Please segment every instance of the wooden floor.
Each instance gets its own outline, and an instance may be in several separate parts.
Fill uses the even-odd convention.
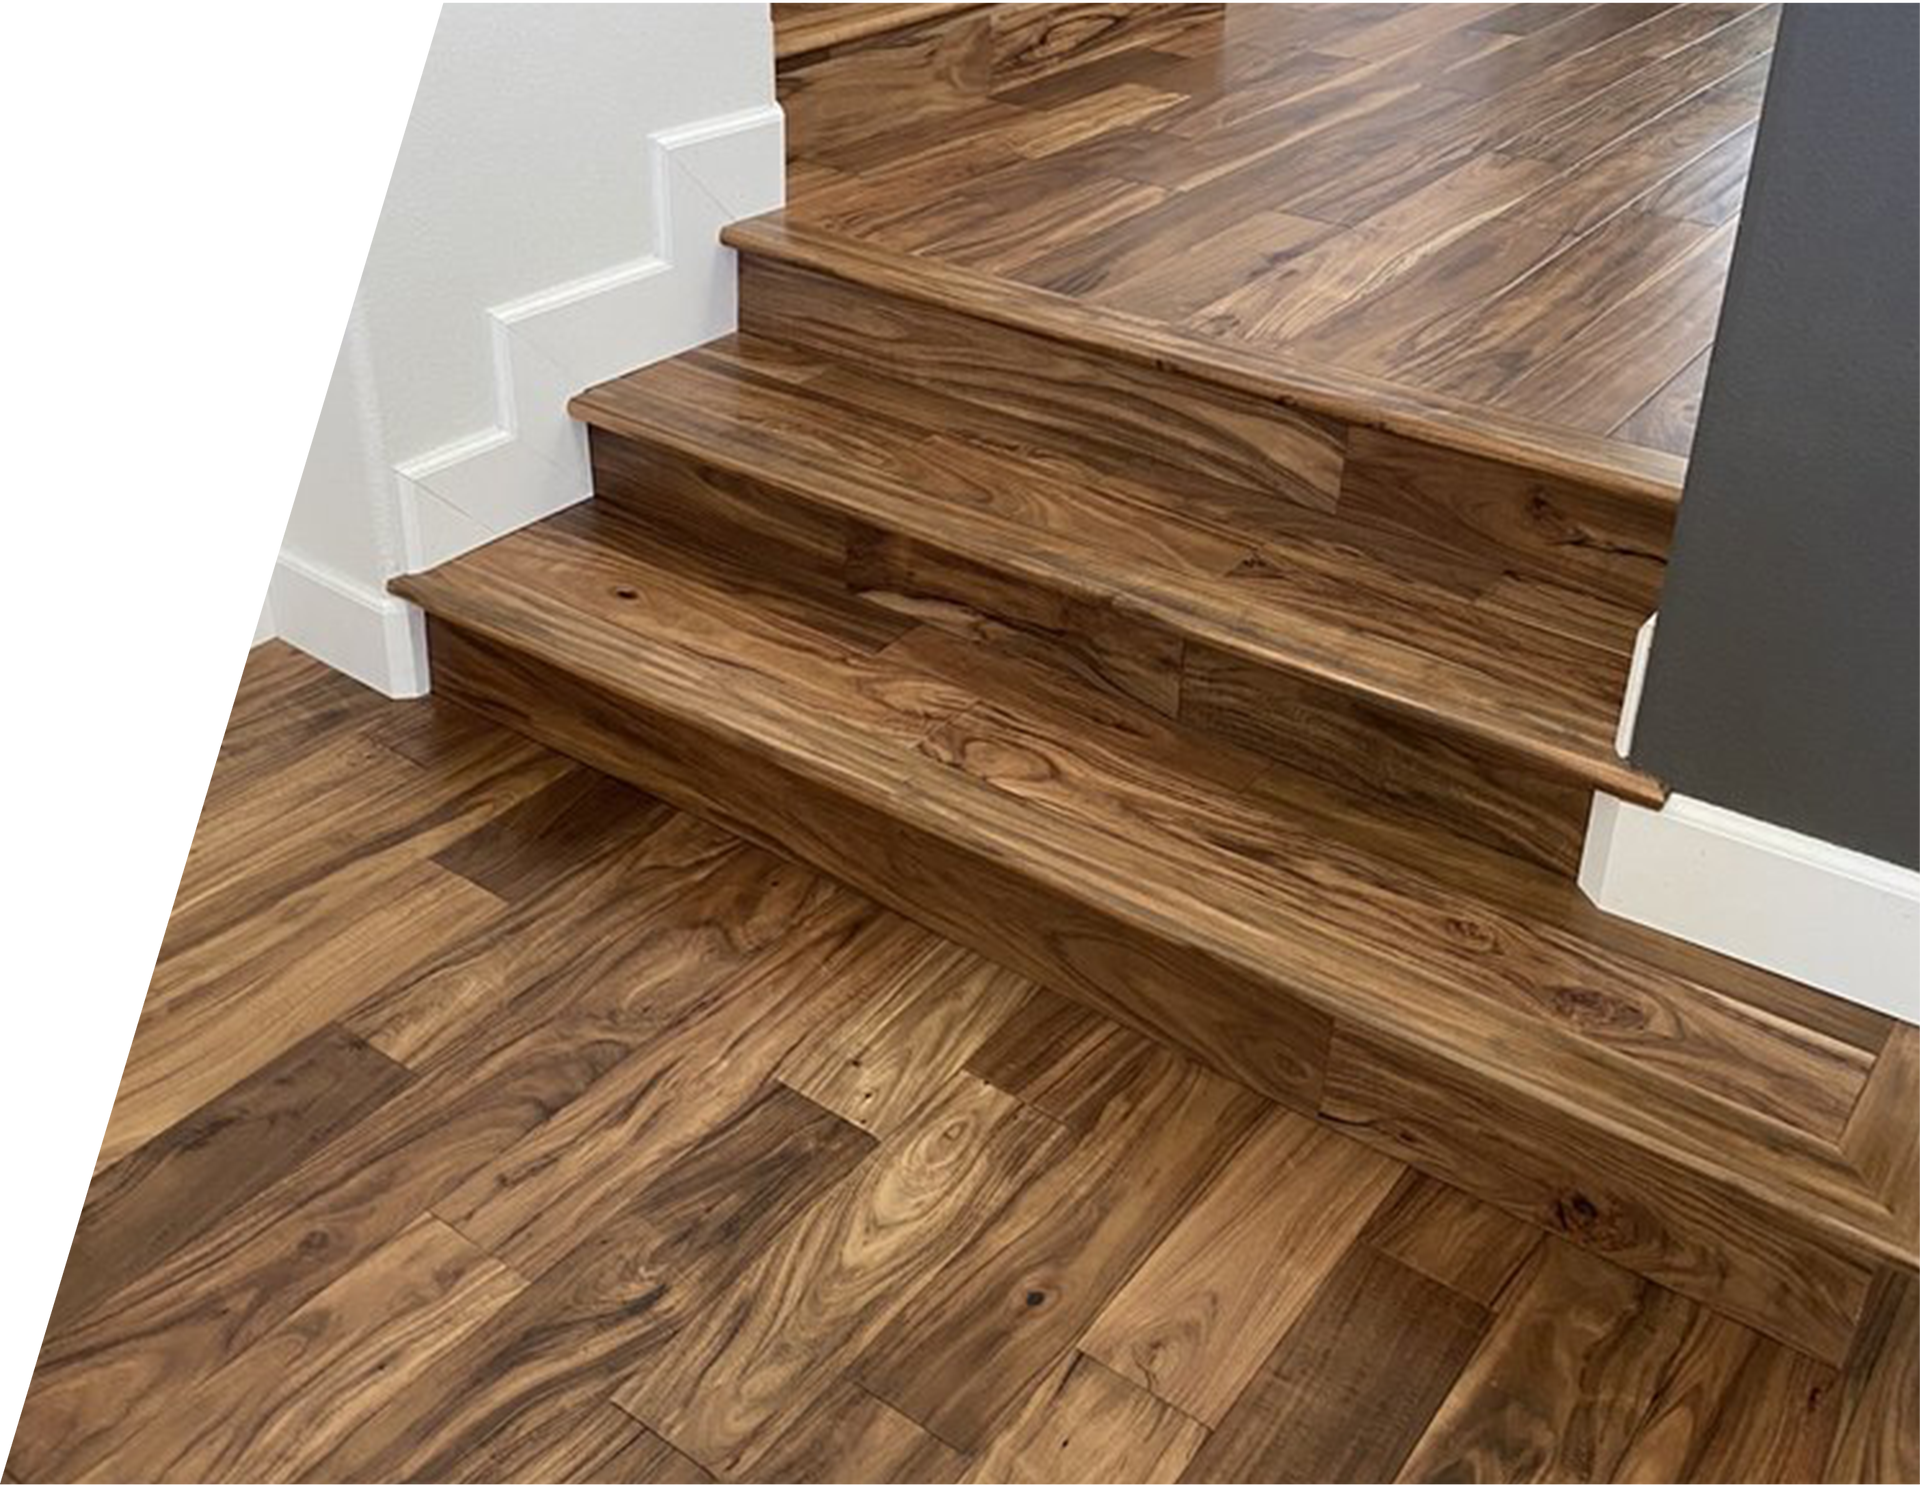
[[[851,1480],[1914,1479],[1915,1285],[1887,1284],[1847,1365],[1826,1366],[1257,1097],[806,870],[437,701],[386,703],[275,644],[251,656],[8,1467],[9,1479]]]
[[[1676,455],[1689,449],[1777,23],[1774,6],[1704,3],[972,7],[928,6],[921,25],[782,61],[782,97],[789,114],[791,218],[883,248],[971,270],[1272,361],[1386,380],[1417,394]],[[796,10],[899,12],[910,6],[792,7]]]

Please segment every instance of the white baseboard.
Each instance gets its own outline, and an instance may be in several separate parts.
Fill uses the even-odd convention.
[[[1920,1021],[1920,873],[1689,797],[1674,793],[1658,811],[1595,794],[1578,878],[1585,895],[1606,911],[1910,1021]],[[1626,757],[1632,740],[1657,615],[1649,617],[1638,634],[1617,737],[1617,750]]]
[[[9,763],[233,656],[273,637],[273,616],[259,542],[247,542],[120,597],[69,622],[30,635],[0,654],[0,763]]]
[[[279,638],[392,698],[417,697],[428,691],[424,616],[413,605],[283,550],[276,564],[268,599],[274,630]]]
[[[431,567],[588,497],[591,487],[584,430],[565,413],[568,398],[588,386],[720,337],[737,325],[734,255],[719,244],[720,228],[739,218],[778,208],[784,200],[784,135],[781,109],[770,105],[654,134],[648,139],[655,237],[648,253],[619,265],[488,310],[495,390],[494,426],[397,465],[395,475],[405,571]]]
[[[1602,909],[1910,1021],[1920,1021],[1920,873],[1684,796],[1673,795],[1656,811],[1596,794],[1579,879],[1584,893]]]

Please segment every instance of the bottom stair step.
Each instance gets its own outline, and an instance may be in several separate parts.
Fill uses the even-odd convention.
[[[1183,732],[1159,715],[1040,671],[807,581],[668,546],[617,511],[589,502],[393,588],[429,611],[435,690],[590,763],[827,870],[935,929],[1185,1051],[1282,1104],[1303,1111],[1826,1360],[1841,1359],[1880,1271],[1914,1266],[1912,1029],[1596,914],[1553,874],[1380,811],[1326,783]]]

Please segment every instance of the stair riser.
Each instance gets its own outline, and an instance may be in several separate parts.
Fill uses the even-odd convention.
[[[1721,1185],[1561,1103],[1533,1097],[1334,1017],[1304,1002],[1292,989],[1151,931],[1138,918],[1044,885],[1023,872],[1018,851],[984,853],[936,824],[913,799],[885,799],[883,786],[816,775],[778,751],[700,722],[690,710],[626,700],[436,619],[430,627],[436,691],[585,762],[830,873],[939,932],[1156,1037],[1282,1104],[1325,1122],[1828,1362],[1843,1358],[1881,1263],[1732,1185]]]
[[[1449,830],[1565,874],[1577,869],[1591,789],[1498,746],[1377,704],[1314,678],[1264,667],[1154,618],[1127,609],[1126,595],[1051,587],[1033,575],[899,531],[882,530],[783,486],[723,473],[676,452],[594,431],[592,437],[596,496],[686,539],[728,546],[751,540],[771,543],[774,564],[802,564],[868,600],[995,644],[1131,698],[1204,731],[1445,825]]]
[[[745,254],[741,266],[741,329],[832,355],[992,408],[1122,475],[1176,489],[1194,473],[1316,511],[1332,512],[1352,545],[1424,579],[1475,588],[1505,576],[1527,578],[1619,611],[1610,622],[1628,632],[1656,605],[1673,529],[1673,504],[1614,492],[1515,463],[1500,462],[1263,399],[1168,368],[1135,361],[917,300]]]
[[[984,104],[993,90],[1026,85],[1126,47],[1154,45],[1221,16],[1219,5],[1061,5],[918,7],[924,14],[903,16],[904,24],[822,49],[782,56],[778,66],[778,97],[786,113],[789,158],[811,158],[872,140],[876,118],[897,129],[953,115]]]

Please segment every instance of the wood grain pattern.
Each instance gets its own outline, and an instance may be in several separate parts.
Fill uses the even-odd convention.
[[[963,1248],[925,1296],[910,1302],[863,1352],[854,1374],[861,1384],[940,1437],[965,1449],[974,1450],[1104,1304],[1216,1167],[1232,1152],[1253,1124],[1259,1106],[1236,1087],[1162,1051],[1139,1066],[1134,1082],[1108,1102],[1092,1129],[1014,1199],[989,1235]],[[938,1355],[945,1369],[936,1383],[925,1359]]]
[[[422,1217],[212,1373],[175,1408],[154,1419],[94,1469],[103,1478],[282,1480],[308,1478],[332,1449],[353,1435],[390,1400],[416,1386],[437,1358],[462,1345],[492,1315],[526,1287],[523,1281],[433,1217]]]
[[[90,1186],[47,1327],[49,1337],[59,1333],[296,1167],[302,1160],[399,1091],[410,1080],[407,1071],[343,1029],[329,1025],[99,1173]]]
[[[1044,1379],[1014,1418],[980,1454],[966,1479],[977,1482],[1026,1482],[1030,1485],[1106,1480],[1175,1482],[1206,1436],[1203,1426],[1084,1355],[1073,1354]]]
[[[1058,1140],[1059,1131],[991,1086],[961,1076],[915,1120],[889,1137],[859,1172],[762,1253],[744,1276],[736,1302],[715,1304],[697,1318],[659,1360],[615,1393],[619,1404],[685,1452],[724,1474],[750,1473],[757,1437],[781,1416],[803,1412],[839,1362],[856,1352],[909,1303],[911,1295],[994,1217]]]
[[[1416,1443],[1471,1353],[1486,1321],[1480,1307],[1363,1245],[1349,1252],[1192,1461],[1183,1478],[1191,1481],[1376,1480],[1391,1478]]]
[[[1498,1478],[1516,1480],[1600,1479],[1610,1477],[1642,1419],[1651,1382],[1667,1368],[1685,1333],[1686,1313],[1672,1294],[1567,1244],[1550,1243],[1539,1249],[1530,1273],[1492,1327],[1398,1477],[1402,1480]]]
[[[1915,1472],[1915,1303],[1911,1269],[1876,1268],[1848,1351],[1831,1365],[1631,1275],[1328,1130],[1238,1093],[1085,1004],[1021,984],[1007,1014],[956,1039],[939,1007],[970,1004],[974,960],[787,860],[598,784],[608,807],[596,832],[570,786],[528,796],[525,879],[505,831],[471,863],[529,889],[419,975],[422,1038],[403,1071],[336,1026],[204,1107],[106,1172],[89,1209],[94,1250],[127,1260],[111,1291],[50,1335],[5,1473],[8,1478],[711,1480],[716,1472],[614,1404],[665,1374],[675,1425],[741,1462],[741,1478],[822,1480],[1388,1478],[1434,1451],[1483,1474],[1571,1473],[1611,1452],[1616,1478],[1903,1479]],[[436,700],[363,709],[313,682],[310,662],[269,655],[242,688],[254,776],[332,778],[343,739],[457,776],[493,728]],[[592,1153],[543,1188],[570,1219],[531,1279],[457,1233],[441,1215],[475,1171],[573,1151]],[[921,1088],[875,1138],[771,1075],[840,1038],[944,1050],[913,1062]],[[1895,1119],[1913,1076],[1909,1028],[1830,1017],[1871,1072],[1838,1140],[1891,1196],[1903,1163]],[[1147,1347],[1162,1379],[1218,1373],[1206,1359],[1270,1343],[1212,1429],[1084,1352],[1112,1328],[1177,1340]],[[1130,748],[1221,789],[1248,789],[1261,772],[1135,707],[1094,706],[1100,749]],[[1032,672],[1002,676],[964,643],[928,630],[876,646],[842,625],[855,654],[916,658],[991,706],[1024,706]],[[888,1382],[923,1397],[958,1389],[986,1422],[964,1451],[858,1384],[891,1333]],[[1410,843],[1389,816],[1350,816],[1309,779],[1280,792],[1341,840]],[[990,1387],[909,1323],[917,1313],[980,1338],[1021,1380]],[[1550,898],[1509,881],[1503,900],[1571,932]],[[998,1133],[942,1149],[961,1109],[988,1112]],[[368,911],[350,884],[314,901],[323,922]],[[409,988],[375,989],[367,1020],[400,1024]],[[1259,1276],[1276,1269],[1297,1317],[1282,1334]],[[1489,888],[1513,870],[1468,853],[1461,876]],[[263,695],[313,709],[262,731]],[[311,814],[284,861],[321,842],[329,821]],[[678,1380],[717,1368],[747,1385],[709,1388]],[[1392,22],[1328,34],[1357,49]],[[706,1085],[675,1077],[682,1058],[716,1070]],[[797,613],[779,592],[750,585],[776,612]],[[1008,1303],[982,1303],[984,1273]],[[1254,1327],[1210,1323],[1237,1308]]]
[[[1205,1425],[1217,1425],[1267,1355],[1294,1322],[1400,1174],[1397,1164],[1289,1113],[1265,1119],[1170,1234],[1100,1313],[1080,1343],[1080,1350]]]
[[[892,728],[869,738],[847,728],[840,680],[822,693],[800,671],[723,659],[734,636],[768,631],[750,611],[678,638],[672,612],[657,610],[644,637],[597,628],[600,600],[546,565],[518,573],[501,545],[477,587],[442,574],[407,587],[482,643],[448,630],[435,663],[452,693],[683,803],[773,839],[913,916],[1296,1107],[1332,1120],[1542,1228],[1565,1234],[1832,1362],[1861,1316],[1870,1268],[1902,1251],[1898,1223],[1833,1141],[1871,1057],[1681,980],[1631,949],[1616,958],[1574,926],[1545,932],[1491,901],[1468,902],[1437,881],[1395,878],[1379,859],[1326,846],[1329,833],[1151,766],[1125,735],[1051,724],[1042,706],[976,707],[924,734],[914,752]],[[1320,1084],[1318,1028],[1281,1029],[1292,1006],[1338,1018],[1333,1084]],[[1328,884],[1339,880],[1358,916],[1327,938]],[[940,732],[966,735],[987,721],[993,729],[955,754]],[[1432,989],[1442,954],[1459,956],[1448,990]],[[1279,931],[1288,902],[1311,932]],[[1799,1136],[1781,1124],[1827,1106]],[[862,693],[924,686],[861,680]],[[1578,1109],[1550,1090],[1581,1086]],[[1354,953],[1370,953],[1373,971],[1354,973]],[[1499,889],[1516,904],[1536,887]]]
[[[1020,977],[902,921],[896,931],[917,940],[916,951],[903,958],[892,978],[872,987],[846,1015],[811,1034],[790,1052],[777,1071],[780,1080],[869,1133],[886,1134],[912,1116],[928,1093],[964,1067],[983,1042],[1025,1002],[1033,987]]]

